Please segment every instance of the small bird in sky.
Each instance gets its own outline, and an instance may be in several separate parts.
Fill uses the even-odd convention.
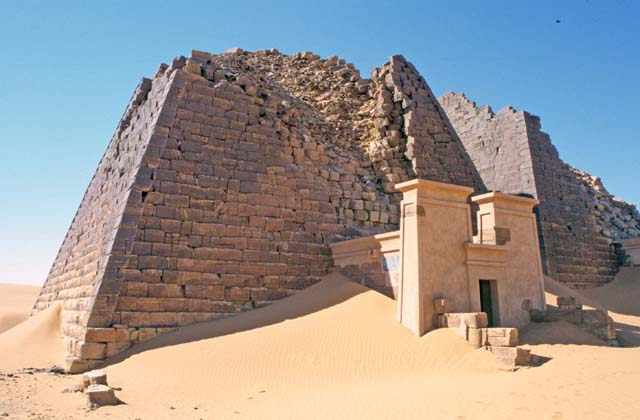
[[[562,21],[560,19],[556,19],[555,22],[555,23],[559,23]]]

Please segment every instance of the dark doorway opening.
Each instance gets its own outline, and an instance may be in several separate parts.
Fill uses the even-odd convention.
[[[498,309],[497,288],[497,282],[494,280],[479,280],[480,292],[480,297],[481,311],[487,313],[488,323],[488,327],[495,327],[499,325],[499,321],[498,317],[499,313]]]

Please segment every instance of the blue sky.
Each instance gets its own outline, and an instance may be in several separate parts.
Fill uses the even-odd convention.
[[[0,212],[0,281],[42,284],[96,166],[140,77],[153,75],[159,64],[196,49],[218,53],[236,45],[248,50],[276,48],[285,53],[310,50],[324,57],[337,55],[355,64],[363,74],[384,63],[391,54],[402,54],[415,65],[438,96],[447,91],[464,92],[479,104],[490,104],[496,111],[507,104],[541,116],[543,129],[550,134],[562,158],[574,166],[602,177],[609,191],[629,201],[640,202],[640,191],[637,187],[640,131],[640,2],[630,1],[395,1],[242,2],[188,1],[4,1],[0,9],[0,186],[2,193]]]

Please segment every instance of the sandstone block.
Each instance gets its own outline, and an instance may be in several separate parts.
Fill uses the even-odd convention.
[[[132,344],[128,341],[118,341],[120,342],[107,343],[106,348],[106,353],[105,351],[106,358],[109,358],[114,356],[130,348]]]
[[[85,342],[111,342],[115,341],[116,337],[116,333],[115,328],[88,328],[85,337]]]
[[[108,385],[107,380],[107,375],[105,371],[101,370],[96,370],[87,372],[83,376],[83,386],[85,390],[91,385]]]
[[[139,342],[143,342],[152,338],[156,336],[157,332],[156,328],[140,328],[138,331],[138,336],[137,338]]]
[[[97,362],[94,360],[85,360],[75,357],[67,357],[65,360],[65,371],[71,374],[75,374],[84,372],[92,368]]]
[[[471,328],[471,327],[467,329],[467,335],[466,339],[473,348],[479,348],[483,346],[485,341],[486,329],[482,328]]]
[[[531,317],[531,321],[536,322],[542,322],[565,321],[574,324],[582,324],[583,310],[554,310],[553,308],[549,308],[546,310],[534,310],[530,311]]]
[[[607,323],[607,316],[604,311],[596,310],[583,310],[582,313],[582,322],[589,326],[605,326]]]
[[[118,342],[129,341],[129,336],[130,332],[129,330],[126,326],[122,325],[114,325],[115,333],[115,342]]]
[[[177,321],[177,317],[176,313],[172,312],[157,312],[149,314],[149,319],[150,325],[157,326],[169,326],[176,325]]]
[[[445,313],[444,318],[446,326],[450,328],[458,328],[463,321],[468,327],[475,328],[486,328],[488,324],[487,315],[481,312],[476,313]]]
[[[99,360],[104,359],[106,352],[106,344],[102,343],[94,343],[82,342],[78,344],[79,355],[80,359]]]
[[[214,300],[224,300],[225,294],[225,290],[224,286],[216,285],[195,285],[187,284],[185,287],[185,296],[188,298],[194,298]]]
[[[230,48],[225,51],[226,54],[241,55],[245,52],[244,51],[242,48],[234,47],[232,48]]]
[[[183,297],[183,291],[181,286],[177,284],[171,284],[158,283],[154,284],[148,284],[148,297],[174,298],[178,298]]]
[[[530,362],[531,358],[530,350],[528,350],[518,347],[489,347],[489,349],[496,357],[500,361],[506,365],[511,367],[527,365]]]
[[[86,391],[88,398],[89,403],[92,407],[96,407],[112,405],[117,405],[121,403],[116,397],[113,389],[105,385],[90,385]]]
[[[251,289],[245,288],[232,287],[228,289],[228,299],[233,302],[246,302],[250,300],[251,296]]]
[[[505,347],[513,347],[518,345],[518,330],[515,328],[486,328],[487,336],[487,341],[488,345],[492,346]]]
[[[126,292],[127,296],[147,296],[148,283],[144,282],[134,282],[128,281],[126,284]],[[137,272],[140,273],[140,277],[142,277],[141,272]]]

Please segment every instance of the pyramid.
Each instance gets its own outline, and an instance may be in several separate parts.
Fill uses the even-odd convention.
[[[149,338],[189,324],[220,318],[268,304],[315,283],[333,267],[329,243],[354,237],[398,229],[400,195],[394,191],[395,184],[416,177],[474,187],[480,193],[487,189],[433,93],[412,65],[398,55],[372,73],[371,79],[362,78],[353,65],[333,56],[325,60],[309,52],[287,56],[275,50],[251,52],[235,49],[216,55],[198,51],[160,66],[154,77],[140,82],[88,187],[36,303],[35,312],[60,301],[70,371],[82,371]]]
[[[525,111],[518,111],[510,107],[506,107],[495,113],[487,106],[478,107],[462,94],[448,93],[441,97],[440,101],[480,174],[487,188],[513,194],[523,193],[537,198],[540,202],[537,211],[541,251],[544,273],[571,286],[580,288],[597,286],[610,282],[618,271],[623,255],[616,241],[640,236],[640,215],[635,207],[608,194],[598,179],[573,168],[561,159],[548,134],[541,131],[540,118]]]

